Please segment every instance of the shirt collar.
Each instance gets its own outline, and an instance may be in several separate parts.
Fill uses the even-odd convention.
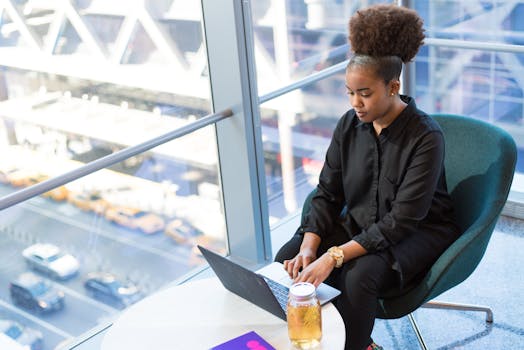
[[[382,131],[385,135],[389,136],[393,136],[399,133],[403,128],[406,122],[400,122],[399,119],[407,120],[410,116],[414,115],[417,108],[415,101],[412,97],[405,95],[400,95],[400,99],[407,104],[403,111],[399,115],[388,127],[383,129]],[[364,127],[368,128],[372,127],[372,123],[365,123],[355,117],[356,123],[355,127],[359,128],[360,127]]]
[[[386,128],[385,127],[382,131],[386,137],[394,137],[400,133],[404,128],[407,124],[408,120],[415,114],[417,108],[415,101],[412,97],[404,95],[400,95],[400,97],[407,105],[393,122]]]
[[[356,126],[356,128],[363,127],[368,127],[372,124],[370,123],[365,123],[361,121],[361,120],[357,118],[359,117],[356,117],[356,112],[355,114],[355,118],[354,118],[356,122],[355,128]]]

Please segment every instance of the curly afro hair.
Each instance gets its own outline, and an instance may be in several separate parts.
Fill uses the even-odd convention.
[[[357,54],[367,55],[373,57],[398,56],[405,63],[410,62],[416,55],[425,38],[423,26],[423,21],[419,16],[416,11],[395,5],[385,4],[375,5],[359,10],[350,18],[349,25],[349,40],[351,44],[352,51]]]

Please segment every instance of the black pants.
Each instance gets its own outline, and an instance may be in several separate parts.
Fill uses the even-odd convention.
[[[375,320],[378,304],[378,296],[383,292],[399,287],[400,283],[398,272],[392,269],[389,261],[384,254],[368,254],[352,260],[346,263],[340,268],[334,270],[325,282],[342,291],[342,293],[334,302],[344,321],[346,330],[346,350],[364,350],[372,342],[371,335]],[[297,233],[277,253],[275,260],[281,262],[297,256],[304,235]],[[329,248],[334,245],[339,245],[348,241],[348,235],[340,234],[327,241],[322,241],[317,253],[317,257],[321,255]]]

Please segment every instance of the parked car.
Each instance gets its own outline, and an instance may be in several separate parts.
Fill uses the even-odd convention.
[[[81,209],[87,211],[93,211],[98,214],[103,214],[109,205],[108,201],[107,201],[97,192],[74,192],[69,195],[69,202]]]
[[[84,282],[84,287],[97,299],[101,301],[115,306],[119,308],[124,308],[134,303],[143,297],[137,286],[130,282],[124,282],[120,280],[113,274],[105,272],[93,272],[88,274],[86,279]]]
[[[16,173],[19,169],[15,167],[9,167],[11,168],[0,169],[0,183],[9,184],[10,182],[10,177],[11,175]]]
[[[139,230],[147,234],[152,234],[160,231],[164,229],[165,225],[164,219],[153,213],[144,211],[136,208],[127,207],[123,207],[111,207],[106,210],[105,217],[109,220],[123,226],[133,229]]]
[[[11,185],[17,187],[27,187],[43,181],[49,177],[47,175],[34,171],[25,169],[21,169],[9,174],[8,180]]]
[[[15,305],[40,313],[45,313],[53,311],[60,310],[64,307],[64,293],[56,288],[48,281],[30,272],[27,272],[20,275],[14,280],[9,283],[9,290],[11,298]]]
[[[75,275],[79,269],[79,262],[74,256],[64,253],[55,245],[47,243],[38,243],[33,245],[32,245],[23,250],[22,254],[28,265],[33,269],[41,272],[53,278],[63,280],[67,279]]]
[[[13,320],[7,319],[0,319],[0,332],[8,336],[19,344],[28,347],[32,350],[41,350],[43,347],[43,336],[41,332],[37,330],[23,325]]]
[[[7,180],[12,186],[19,187],[27,187],[49,179],[49,176],[42,173],[24,169],[20,169],[12,172],[7,175]],[[50,198],[54,200],[61,201],[66,200],[68,196],[70,191],[64,186],[60,186],[42,194],[45,198],[46,197]]]
[[[64,201],[69,197],[70,193],[70,192],[66,187],[62,185],[42,194],[42,196],[50,198],[57,201]]]
[[[177,218],[167,224],[164,233],[169,237],[173,239],[176,243],[181,244],[194,244],[197,237],[204,235],[204,233],[186,220]]]

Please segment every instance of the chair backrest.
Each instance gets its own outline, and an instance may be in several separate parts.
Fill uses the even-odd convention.
[[[423,280],[406,294],[381,300],[381,305],[378,318],[394,318],[401,317],[413,311],[422,304],[465,280],[475,269],[483,257],[493,230],[509,194],[515,168],[517,152],[515,142],[507,132],[486,122],[462,116],[438,114],[433,116],[443,130],[446,145],[445,164],[448,189],[455,207],[458,222],[464,232],[437,260]]]
[[[506,201],[510,188],[516,163],[516,146],[510,135],[502,129],[482,121],[466,117],[446,114],[439,114],[432,117],[440,124],[444,134],[446,147],[445,163],[447,187],[455,206],[458,221],[463,230],[469,227],[483,214],[499,215]]]

